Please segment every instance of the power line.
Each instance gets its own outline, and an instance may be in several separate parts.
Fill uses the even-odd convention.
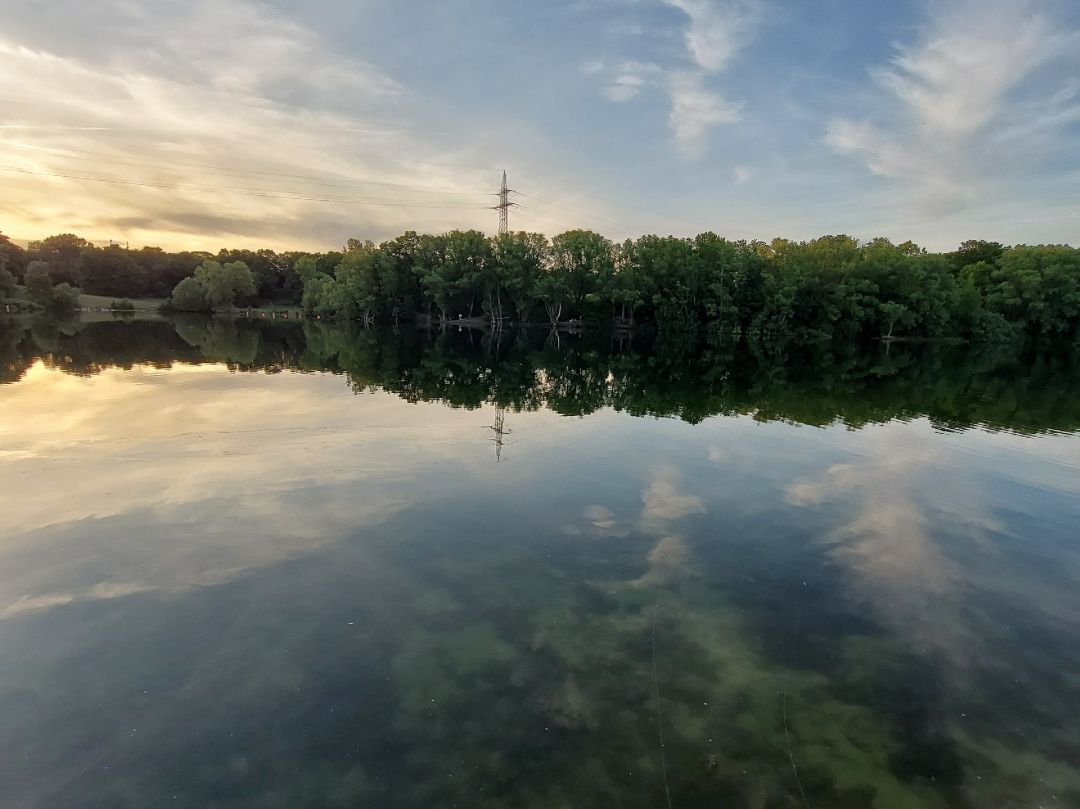
[[[219,192],[242,196],[276,199],[393,207],[482,209],[487,206],[470,202],[408,202],[397,200],[363,199],[326,196],[298,195],[294,194],[216,186],[197,186],[160,183],[127,179],[31,170],[17,167],[0,165],[0,171],[61,178],[163,189],[215,193]]]

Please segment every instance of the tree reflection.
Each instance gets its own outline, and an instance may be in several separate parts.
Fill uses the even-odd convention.
[[[566,334],[554,345],[543,331],[516,330],[493,342],[468,330],[433,333],[408,329],[390,332],[309,320],[304,323],[188,316],[169,321],[106,322],[61,326],[49,321],[0,320],[0,352],[3,382],[17,381],[36,360],[77,375],[94,374],[103,368],[217,362],[239,371],[326,371],[345,375],[355,392],[382,389],[410,401],[435,401],[472,410],[488,404],[511,411],[529,411],[544,407],[563,415],[583,417],[606,407],[637,416],[672,417],[695,423],[714,415],[749,415],[761,421],[779,420],[819,426],[838,422],[853,426],[926,416],[940,429],[964,429],[975,425],[1031,433],[1080,427],[1080,376],[1075,349],[1042,350],[1039,346],[926,344],[826,343],[772,345],[735,340],[719,335],[664,334],[652,341]]]

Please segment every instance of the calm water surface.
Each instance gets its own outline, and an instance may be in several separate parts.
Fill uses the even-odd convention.
[[[570,337],[516,336],[496,345],[473,335],[379,337],[315,326],[191,322],[3,325],[0,445],[0,806],[60,807],[1080,807],[1080,396],[1074,359],[897,347],[775,355],[721,346],[595,346]]]

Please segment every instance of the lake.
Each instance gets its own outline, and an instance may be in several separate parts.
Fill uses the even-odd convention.
[[[943,345],[745,346],[727,340],[660,335],[653,341],[539,333],[377,333],[314,322],[198,320],[56,324],[0,320],[2,435],[0,439],[0,806],[35,807],[876,807],[1066,807],[1080,805],[1080,365],[1076,353]]]

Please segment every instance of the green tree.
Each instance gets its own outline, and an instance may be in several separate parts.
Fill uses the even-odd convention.
[[[516,318],[521,322],[527,322],[535,302],[534,285],[549,260],[550,245],[546,237],[539,233],[516,232],[499,235],[493,243],[493,261],[501,280],[501,285],[514,308]]]
[[[373,243],[350,240],[337,271],[336,283],[324,290],[329,294],[328,302],[340,315],[349,319],[359,319],[367,326],[374,322],[376,312],[381,308],[382,298],[378,265],[380,256],[379,250]]]
[[[41,305],[46,305],[51,298],[53,289],[53,284],[48,263],[40,260],[34,260],[28,264],[24,277],[24,283],[27,289],[27,293],[31,300]]]
[[[37,241],[30,242],[28,249],[32,259],[47,262],[51,269],[51,277],[54,283],[65,282],[75,284],[78,279],[78,266],[83,250],[91,245],[86,240],[73,234],[59,234]]]
[[[170,301],[172,308],[185,312],[209,312],[211,307],[206,295],[205,287],[193,277],[189,277],[180,281],[172,291]]]
[[[149,290],[150,280],[149,272],[137,263],[129,251],[116,245],[111,245],[102,249],[89,246],[82,251],[78,267],[79,284],[84,292],[99,295],[141,297],[145,296]]]
[[[0,297],[9,298],[13,296],[16,290],[17,283],[13,274],[6,268],[0,268]]]
[[[554,236],[551,245],[551,272],[559,279],[557,285],[565,291],[566,301],[571,310],[569,314],[573,317],[580,317],[583,313],[583,304],[587,296],[597,291],[602,279],[610,275],[614,268],[613,244],[600,234],[585,230],[573,230]]]
[[[902,327],[914,319],[909,309],[902,304],[894,302],[884,302],[879,305],[887,330],[883,336],[887,339],[892,339],[894,328],[898,325]]]
[[[51,314],[64,317],[75,314],[80,309],[79,291],[66,282],[62,282],[54,287],[52,295],[47,307]]]
[[[0,231],[0,271],[8,271],[17,279],[22,277],[27,261],[26,252]]]
[[[253,298],[256,293],[255,281],[250,269],[242,261],[231,262],[223,265],[216,261],[206,260],[195,271],[195,280],[202,286],[207,300],[214,311],[229,311],[238,299]]]

